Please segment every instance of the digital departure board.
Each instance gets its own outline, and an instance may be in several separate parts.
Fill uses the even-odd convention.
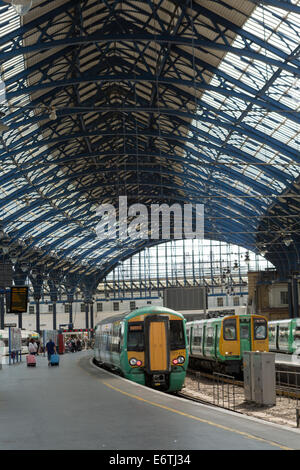
[[[19,287],[17,286],[13,286],[10,291],[9,302],[9,313],[23,313],[27,312],[28,296],[28,287],[26,286]]]

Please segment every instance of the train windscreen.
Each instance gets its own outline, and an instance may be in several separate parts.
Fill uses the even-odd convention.
[[[267,337],[267,323],[265,319],[262,319],[254,318],[254,339],[257,340],[265,340]]]
[[[237,339],[237,332],[236,323],[236,319],[225,319],[223,322],[223,334],[224,340],[228,341],[232,341]]]
[[[170,349],[172,350],[183,349],[186,347],[184,334],[183,323],[181,320],[170,320]]]
[[[128,327],[127,346],[127,350],[130,351],[144,351],[145,347],[144,334],[144,326],[142,322],[135,322],[133,323],[129,323]]]

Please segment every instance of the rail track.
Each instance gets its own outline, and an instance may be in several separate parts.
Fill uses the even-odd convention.
[[[300,382],[299,386],[288,383],[282,382],[276,385],[276,395],[290,397],[288,398],[300,399]],[[217,381],[217,376],[213,374],[206,372],[190,369],[187,370],[187,376],[199,378],[203,377],[215,382]],[[226,376],[222,376],[222,382],[237,386],[238,387],[244,387],[244,383],[243,380],[238,380],[233,377]],[[211,404],[210,400],[206,402]]]

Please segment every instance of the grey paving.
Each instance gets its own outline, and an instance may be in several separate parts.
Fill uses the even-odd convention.
[[[46,358],[38,357],[37,368],[27,368],[25,364],[4,367],[0,374],[0,449],[28,449],[32,450],[45,449],[154,450],[246,449],[279,449],[283,446],[300,450],[300,433],[220,411],[137,386],[93,367],[90,363],[91,352],[62,355],[60,368],[48,368]]]

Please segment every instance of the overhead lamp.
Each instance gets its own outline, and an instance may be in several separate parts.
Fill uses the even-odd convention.
[[[16,12],[19,16],[23,16],[27,14],[31,8],[33,3],[33,0],[12,0],[12,2],[11,3],[14,8]]]
[[[249,254],[250,253],[246,252],[245,257],[245,263],[249,264],[250,262]]]
[[[290,245],[293,241],[294,240],[290,237],[288,237],[283,240],[283,241],[286,246],[289,247]]]
[[[31,274],[32,278],[35,279],[37,278],[38,272],[36,269],[32,269]]]
[[[3,133],[8,131],[9,129],[10,128],[6,125],[0,120],[0,135],[4,134]]]
[[[22,271],[25,272],[28,270],[28,265],[27,264],[22,262],[20,266]]]
[[[51,120],[55,120],[57,119],[57,115],[56,110],[54,107],[50,109],[49,119],[50,118]]]
[[[5,256],[9,251],[9,242],[6,240],[2,240],[2,242],[0,244],[0,248],[2,251]]]
[[[13,264],[16,264],[17,260],[18,260],[18,256],[17,251],[14,250],[10,252],[10,259]]]

